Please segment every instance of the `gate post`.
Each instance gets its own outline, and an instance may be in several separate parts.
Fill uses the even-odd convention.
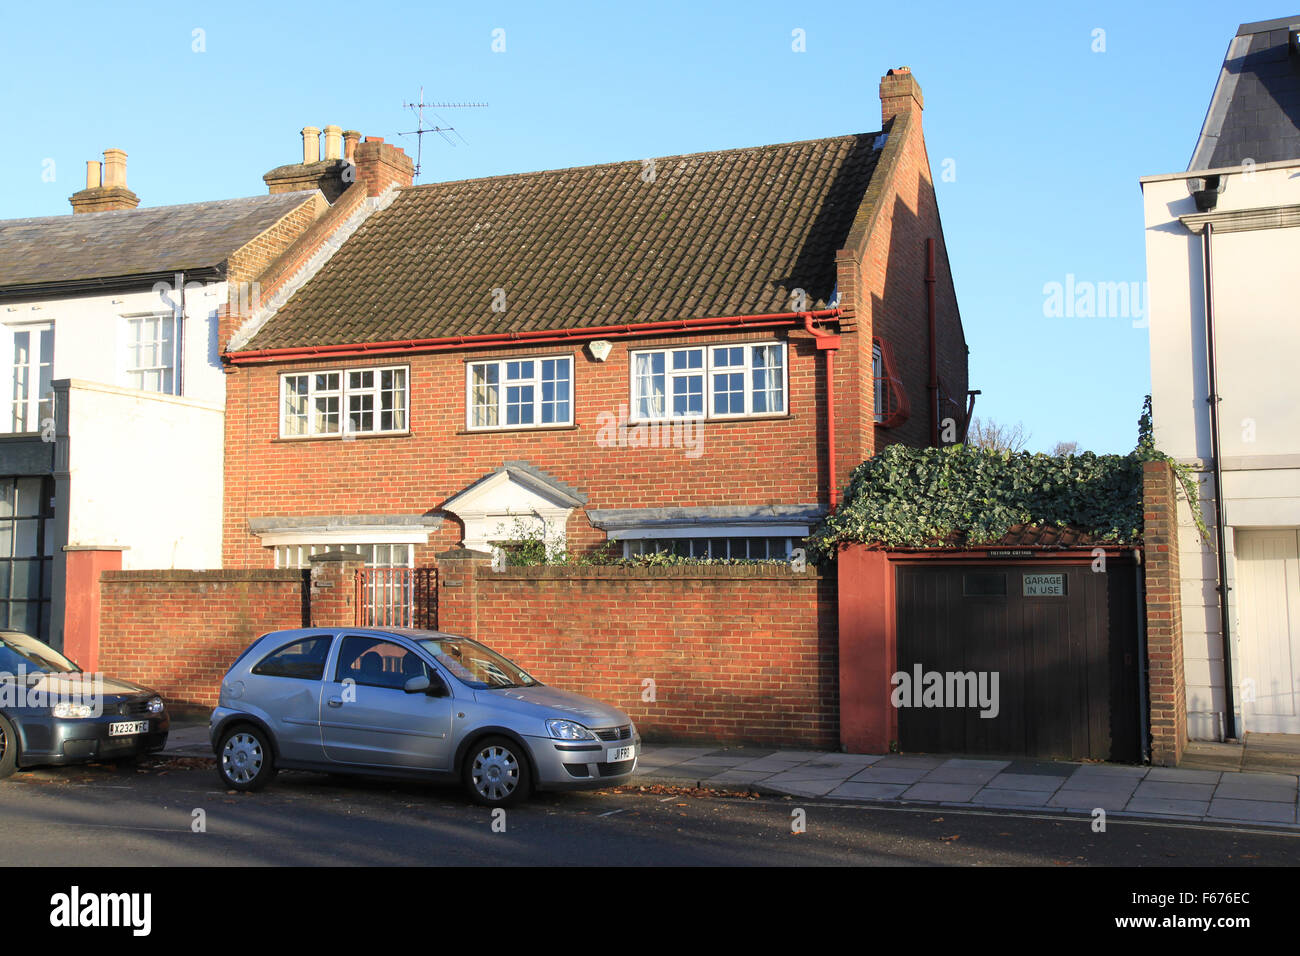
[[[885,754],[898,739],[897,712],[891,702],[892,676],[896,669],[896,619],[893,569],[885,552],[851,544],[840,551],[838,557],[840,739],[844,750],[850,753]]]
[[[364,568],[364,558],[360,553],[341,550],[314,555],[309,558],[310,571],[309,612],[310,627],[350,627],[356,624],[355,582],[356,572]]]
[[[477,637],[477,575],[481,573],[491,574],[493,554],[458,547],[436,555],[438,567],[438,630],[473,639]]]
[[[1169,464],[1163,461],[1152,461],[1143,464],[1143,506],[1144,514],[1143,547],[1151,751],[1152,765],[1176,766],[1180,762],[1187,739],[1186,688],[1184,668],[1178,533],[1178,502],[1175,490],[1175,476]]]
[[[107,570],[121,570],[124,546],[63,546],[66,578],[62,652],[89,673],[99,670],[100,572]],[[52,642],[58,646],[51,634]]]

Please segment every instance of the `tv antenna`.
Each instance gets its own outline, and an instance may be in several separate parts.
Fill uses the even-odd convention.
[[[455,133],[463,143],[468,141],[451,125],[437,125],[430,127],[425,126],[424,110],[475,108],[485,108],[490,104],[482,102],[452,103],[448,102],[424,103],[424,88],[421,86],[418,103],[404,103],[402,107],[411,109],[417,119],[417,130],[402,132],[397,135],[415,135],[417,139],[417,158],[414,171],[416,179],[420,174],[422,159],[422,146],[423,136],[430,133],[438,133],[450,146],[456,146],[455,142],[447,133]],[[446,124],[446,120],[440,117],[435,111],[434,116],[440,123]]]

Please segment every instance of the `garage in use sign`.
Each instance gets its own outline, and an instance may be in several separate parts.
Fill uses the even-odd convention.
[[[1034,596],[1065,596],[1067,592],[1065,572],[1059,573],[1023,573],[1023,595],[1027,597]]]

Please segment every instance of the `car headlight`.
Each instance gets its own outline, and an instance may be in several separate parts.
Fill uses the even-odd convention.
[[[76,719],[91,718],[95,716],[95,709],[91,704],[65,702],[61,702],[54,705],[52,711],[54,718],[67,719]]]
[[[582,725],[570,720],[553,719],[546,721],[547,730],[553,738],[568,740],[591,740],[596,739],[594,734]]]
[[[148,713],[155,714],[161,713],[164,709],[164,701],[159,697],[153,697],[148,703]]]

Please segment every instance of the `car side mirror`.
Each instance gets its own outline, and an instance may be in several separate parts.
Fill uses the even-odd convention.
[[[426,692],[430,691],[430,682],[428,677],[424,676],[416,676],[409,679],[404,685],[404,691],[408,694],[412,694]]]

